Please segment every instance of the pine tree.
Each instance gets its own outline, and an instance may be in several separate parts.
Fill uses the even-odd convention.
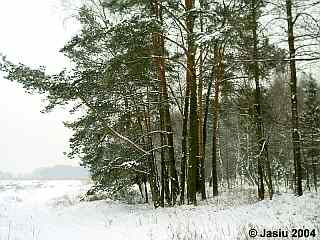
[[[296,55],[294,29],[294,18],[292,12],[293,7],[292,0],[286,0],[287,19],[288,31],[288,41],[290,57],[290,76],[291,98],[292,122],[292,132],[293,152],[295,171],[296,192],[299,197],[303,194],[302,185],[302,175],[301,156],[300,143],[299,122],[298,109],[297,86],[297,80],[296,59],[295,61]]]

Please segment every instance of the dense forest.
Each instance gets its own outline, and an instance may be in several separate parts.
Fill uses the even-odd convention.
[[[284,189],[290,189],[300,196],[306,191],[317,191],[320,149],[320,96],[317,69],[320,57],[320,3],[316,0],[184,0],[86,0],[75,15],[81,26],[80,31],[61,48],[61,52],[71,60],[73,67],[55,74],[47,74],[45,67],[33,68],[21,63],[17,64],[10,61],[10,56],[1,58],[0,69],[8,80],[18,82],[29,94],[44,94],[48,104],[43,112],[49,112],[58,106],[66,106],[75,117],[73,122],[65,122],[65,126],[73,130],[68,157],[81,159],[81,165],[89,169],[96,188],[115,193],[139,184],[140,191],[147,203],[149,192],[155,207],[172,206],[178,204],[196,204],[200,199],[204,200],[209,196],[217,196],[222,185],[230,189],[236,186],[247,184],[256,186],[258,199],[272,198],[273,194]]]

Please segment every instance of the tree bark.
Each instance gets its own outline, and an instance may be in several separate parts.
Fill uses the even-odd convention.
[[[186,176],[187,170],[186,172],[187,161],[187,157],[188,153],[187,148],[188,144],[187,140],[188,132],[188,128],[189,108],[189,91],[190,93],[189,86],[189,82],[187,82],[184,104],[183,122],[182,135],[182,151],[181,166],[180,185],[180,204],[184,204],[185,202],[185,190]]]
[[[274,192],[273,188],[272,173],[271,165],[268,152],[268,146],[266,142],[265,146],[266,166],[267,177],[268,181],[268,185],[269,199],[272,200]]]
[[[171,191],[171,195],[166,197],[169,204],[175,204],[177,196],[179,192],[179,186],[175,162],[174,146],[172,126],[170,113],[170,109],[166,78],[165,73],[165,64],[164,53],[165,49],[164,42],[163,32],[159,33],[153,33],[153,43],[155,50],[158,50],[158,56],[160,57],[155,57],[155,61],[157,65],[158,69],[159,88],[160,102],[159,107],[160,105],[161,132],[166,134],[162,134],[162,144],[168,145],[168,150],[160,150],[168,153],[167,156],[164,152],[161,156],[165,158],[168,157],[168,164],[166,163],[164,159],[162,165],[164,170],[165,178],[167,175],[167,165],[169,164],[170,173]],[[162,15],[162,8],[158,1],[159,0],[153,0],[153,12],[158,20],[162,23],[163,22]],[[166,188],[166,195],[170,193],[168,191]]]
[[[145,203],[149,203],[148,192],[147,185],[147,181],[144,182],[145,192]]]
[[[165,203],[164,199],[166,199],[166,201],[170,206],[171,204],[171,196],[169,184],[169,178],[167,169],[166,156],[166,149],[163,147],[167,145],[164,130],[165,130],[164,121],[164,115],[163,111],[162,104],[160,104],[160,131],[161,129],[160,138],[160,143],[161,147],[162,147],[160,151],[161,171],[161,206],[164,207]],[[160,101],[162,101],[162,99],[160,96]]]
[[[314,157],[312,162],[313,168],[313,178],[314,188],[317,193],[317,164],[315,159]]]
[[[217,163],[217,143],[218,131],[219,109],[219,104],[220,84],[224,78],[224,49],[221,47],[215,46],[214,53],[216,65],[216,71],[214,89],[213,115],[213,127],[212,148],[212,178],[213,196],[218,196],[218,184]]]
[[[257,156],[258,160],[258,198],[263,201],[265,192],[264,186],[263,175],[264,177],[263,170],[263,161],[265,154],[265,146],[266,142],[263,136],[263,125],[262,121],[261,100],[261,94],[259,78],[260,77],[259,66],[257,61],[258,53],[258,48],[257,25],[257,11],[256,13],[257,5],[257,0],[252,0],[252,18],[253,50],[252,57],[253,62],[252,69],[253,67],[253,72],[255,83],[255,103],[254,107],[255,111],[256,133],[257,140],[258,146]]]
[[[154,156],[154,154],[153,153],[148,155],[147,160],[147,164],[150,169],[150,175],[149,173],[144,180],[148,180],[150,185],[151,195],[154,205],[155,208],[159,207],[161,204],[160,194],[158,180],[158,174]],[[140,111],[138,107],[136,105],[136,110],[138,114],[137,117],[138,124],[142,135],[146,134],[145,133],[143,126],[143,122],[144,122],[145,128],[148,133],[150,130],[150,126],[148,122],[149,115],[148,112],[144,111],[144,113]],[[146,146],[149,152],[152,148],[152,138],[149,136],[145,137],[144,136],[141,140],[143,145]],[[147,190],[147,186],[146,181],[145,181],[146,199],[146,203],[148,200]],[[149,102],[149,98],[148,96],[148,100]],[[149,107],[147,110],[149,111]],[[149,97],[149,92],[148,95]]]
[[[203,55],[203,49],[201,49],[200,56],[199,78],[198,89],[198,103],[199,107],[198,116],[199,121],[198,122],[198,128],[199,134],[198,132],[199,138],[198,136],[199,144],[198,148],[199,154],[199,166],[200,184],[200,188],[201,192],[202,200],[206,199],[205,176],[205,169],[204,154],[203,123],[203,95],[202,97],[203,89],[203,66],[204,62]],[[201,13],[200,20],[200,31],[203,32],[204,30],[204,26],[202,14]],[[199,0],[200,4],[200,7],[203,8],[203,0]]]
[[[206,97],[205,109],[204,113],[203,128],[203,162],[205,162],[206,152],[207,133],[207,125],[209,112],[210,102],[210,98],[213,81],[214,76],[214,72],[215,68],[213,67],[211,72],[211,76],[208,83],[208,87]],[[204,176],[205,175],[204,173],[205,169],[203,165],[201,168],[201,173],[202,171]],[[212,185],[212,181],[210,181],[209,184],[210,188]]]
[[[190,90],[190,103],[189,126],[189,147],[190,151],[188,169],[188,199],[191,203],[195,205],[197,204],[196,193],[197,176],[198,154],[198,132],[197,109],[197,85],[196,81],[195,58],[195,48],[193,32],[194,26],[194,18],[193,13],[189,12],[194,8],[194,0],[185,0],[185,6],[187,14],[186,20],[187,32],[187,41],[188,45],[187,60],[187,66],[186,81],[189,82]]]
[[[154,155],[153,153],[148,155],[148,165],[150,169],[150,174],[148,175],[151,193],[152,194],[152,198],[154,205],[157,209],[161,204],[160,194],[159,187],[159,178],[156,164]],[[145,111],[144,116],[145,127],[147,132],[150,132],[151,128],[150,123],[150,119],[149,98],[149,90],[148,93],[148,102],[147,111]],[[153,144],[151,136],[147,136],[146,139],[147,150],[149,151],[153,149]],[[142,125],[140,122],[140,126],[142,130]]]
[[[288,29],[288,41],[290,56],[290,79],[291,97],[292,129],[293,154],[294,158],[295,172],[295,179],[296,193],[299,197],[303,195],[302,184],[302,177],[301,154],[300,144],[299,123],[298,108],[297,91],[297,78],[295,56],[295,46],[294,29],[294,25],[292,13],[292,0],[286,0],[287,19]]]

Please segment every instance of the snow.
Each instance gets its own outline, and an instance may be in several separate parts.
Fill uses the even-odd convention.
[[[82,240],[95,239],[122,240],[137,239],[141,240],[194,239],[228,239],[232,240],[239,239],[250,239],[247,235],[249,229],[253,227],[260,231],[264,228],[271,230],[276,229],[307,228],[316,230],[318,235],[320,220],[320,194],[308,193],[299,198],[289,193],[274,196],[274,200],[265,200],[257,203],[254,189],[248,188],[244,189],[236,188],[231,191],[225,191],[220,196],[201,203],[196,207],[187,205],[171,208],[163,208],[154,209],[151,204],[140,204],[130,205],[119,201],[105,200],[90,202],[79,202],[80,197],[90,186],[89,182],[72,180],[74,181],[0,181],[0,240],[66,240]]]

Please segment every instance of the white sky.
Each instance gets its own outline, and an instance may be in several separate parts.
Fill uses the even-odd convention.
[[[25,173],[39,167],[61,164],[76,165],[77,161],[67,159],[62,153],[68,149],[68,140],[72,132],[64,127],[62,121],[68,119],[68,114],[62,111],[55,112],[48,114],[41,114],[40,111],[44,105],[41,101],[41,96],[32,96],[25,93],[23,89],[17,84],[4,80],[0,75],[0,171],[7,171],[17,173]],[[0,52],[4,53],[11,61],[24,63],[32,66],[43,65],[47,66],[49,71],[57,71],[63,68],[68,62],[58,51],[71,36],[76,27],[71,20],[65,21],[70,12],[62,11],[61,4],[61,0],[0,0]]]

